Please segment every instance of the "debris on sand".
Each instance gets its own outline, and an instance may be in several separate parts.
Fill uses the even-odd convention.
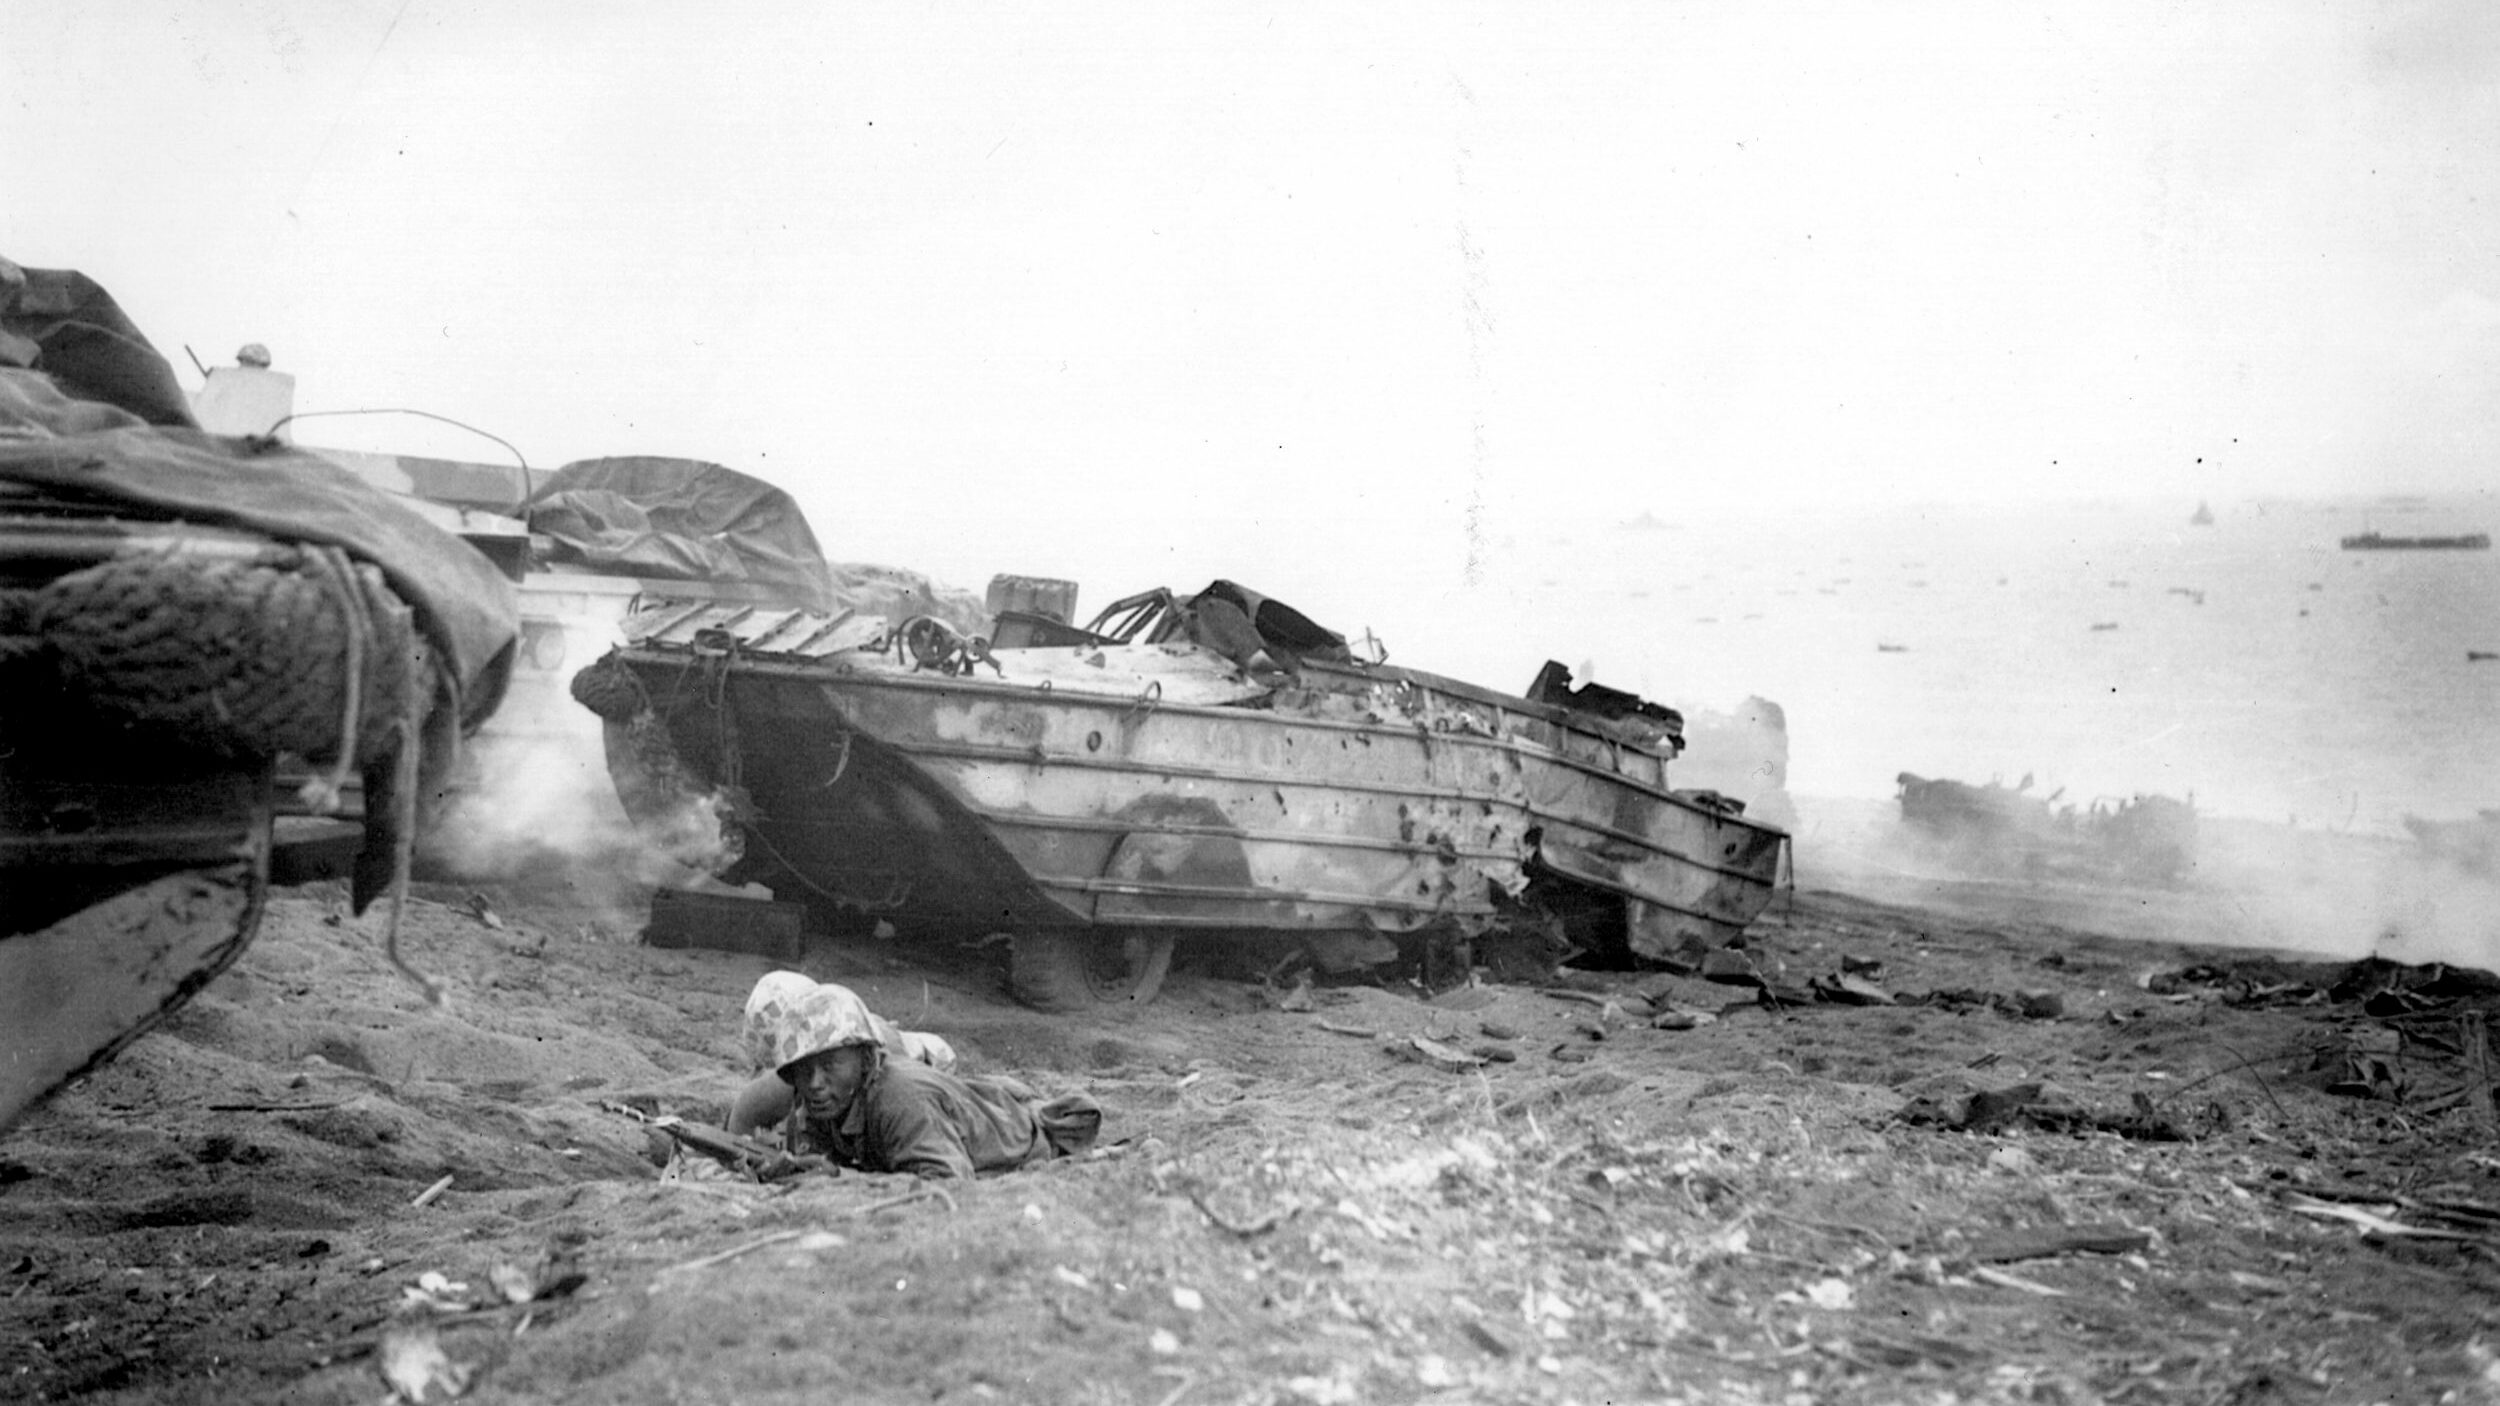
[[[420,1318],[394,1321],[383,1333],[375,1351],[377,1369],[398,1400],[421,1406],[448,1401],[464,1396],[473,1382],[474,1365],[453,1361],[440,1344],[433,1324]]]
[[[2042,922],[2016,898],[1945,913],[1809,890],[1747,941],[1762,988],[1667,972],[1576,972],[1534,985],[1315,987],[1316,1013],[1276,1010],[1255,973],[1178,964],[1164,1000],[1118,1023],[1036,1015],[1005,995],[1007,955],[994,947],[911,955],[869,936],[813,936],[808,967],[941,1032],[971,1064],[1085,1083],[1127,1141],[906,1205],[918,1184],[873,1176],[663,1180],[643,1147],[654,1117],[717,1127],[747,1069],[733,1032],[765,957],[585,937],[578,909],[492,889],[505,932],[483,928],[459,886],[415,895],[409,940],[459,998],[449,1013],[418,1002],[376,953],[321,924],[330,893],[279,895],[255,948],[172,1024],[20,1126],[0,1148],[0,1279],[28,1398],[372,1400],[386,1359],[427,1399],[606,1400],[631,1381],[702,1381],[724,1398],[769,1399],[797,1378],[830,1395],[1088,1399],[1112,1370],[1170,1393],[1185,1372],[1285,1399],[2002,1399],[2128,1399],[2153,1381],[2217,1400],[2252,1382],[2404,1383],[2428,1396],[2479,1389],[2474,1340],[2499,1223],[2500,1141],[2474,1116],[2463,1033],[2494,1008],[2465,971],[2148,946]],[[2387,1066],[2387,1097],[2335,1093],[2345,1050]],[[1826,999],[1841,975],[1880,985],[1894,1005]],[[2062,1019],[2025,1017],[2020,993],[2056,995]],[[455,1187],[418,1212],[408,1201],[448,1172]]]

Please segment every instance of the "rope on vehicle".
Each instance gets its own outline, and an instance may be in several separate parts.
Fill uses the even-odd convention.
[[[438,697],[457,708],[457,681],[417,634],[413,614],[376,570],[332,546],[271,545],[246,557],[211,557],[176,545],[131,550],[32,587],[0,588],[0,665],[45,659],[59,682],[97,715],[171,736],[213,755],[246,759],[292,754],[321,768],[300,794],[316,812],[336,811],[347,780],[356,769],[390,763],[396,779],[388,815],[367,815],[368,833],[381,833],[391,845],[391,906],[384,942],[388,962],[439,1006],[446,1002],[441,986],[406,963],[397,949],[417,827],[424,724]]]
[[[352,741],[360,731],[365,649],[373,621],[353,576],[353,567],[342,551],[334,547],[316,547],[305,552],[306,561],[335,593],[348,619],[344,643],[344,682],[338,753],[329,774],[308,779],[299,795],[316,813],[328,815],[337,811],[353,757]],[[403,749],[411,748],[413,739],[403,739]]]
[[[424,711],[421,701],[412,704],[409,711],[393,723],[402,741],[395,762],[395,836],[384,947],[389,965],[423,992],[430,1007],[449,1009],[448,994],[440,984],[408,963],[400,954],[398,942],[405,910],[416,836],[419,783],[419,738]]]
[[[273,546],[248,558],[212,558],[167,547],[128,552],[12,595],[5,656],[48,655],[61,681],[107,717],[168,732],[219,756],[252,757],[287,753],[331,764],[333,774],[380,759],[393,739],[388,720],[405,712],[411,694],[421,695],[412,614],[369,569],[334,549]]]

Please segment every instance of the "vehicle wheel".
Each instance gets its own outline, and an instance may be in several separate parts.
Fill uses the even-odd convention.
[[[1168,973],[1175,941],[1170,933],[1099,934],[1083,932],[1045,931],[1018,933],[1012,943],[1011,985],[1018,999],[1042,1011],[1101,1014],[1140,1008],[1153,999]]]

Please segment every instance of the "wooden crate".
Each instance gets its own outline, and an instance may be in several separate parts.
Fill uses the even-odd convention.
[[[795,965],[804,955],[803,905],[732,894],[711,893],[662,888],[653,894],[650,919],[641,936],[646,945],[662,948],[703,948],[756,955]]]

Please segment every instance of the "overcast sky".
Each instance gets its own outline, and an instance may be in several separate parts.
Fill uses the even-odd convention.
[[[1467,561],[1521,504],[1626,516],[1728,503],[2159,493],[2180,497],[2483,488],[2500,462],[2500,9],[2485,2],[2122,4],[901,5],[11,0],[0,62],[0,256],[97,277],[196,386],[185,346],[213,365],[259,340],[300,380],[300,409],[412,406],[488,428],[542,467],[606,453],[682,453],[761,473],[801,494],[835,556],[925,564],[976,585],[992,567],[1079,574],[1103,524],[1155,536],[1409,533]],[[403,417],[302,424],[304,440],[493,459],[494,445]]]

